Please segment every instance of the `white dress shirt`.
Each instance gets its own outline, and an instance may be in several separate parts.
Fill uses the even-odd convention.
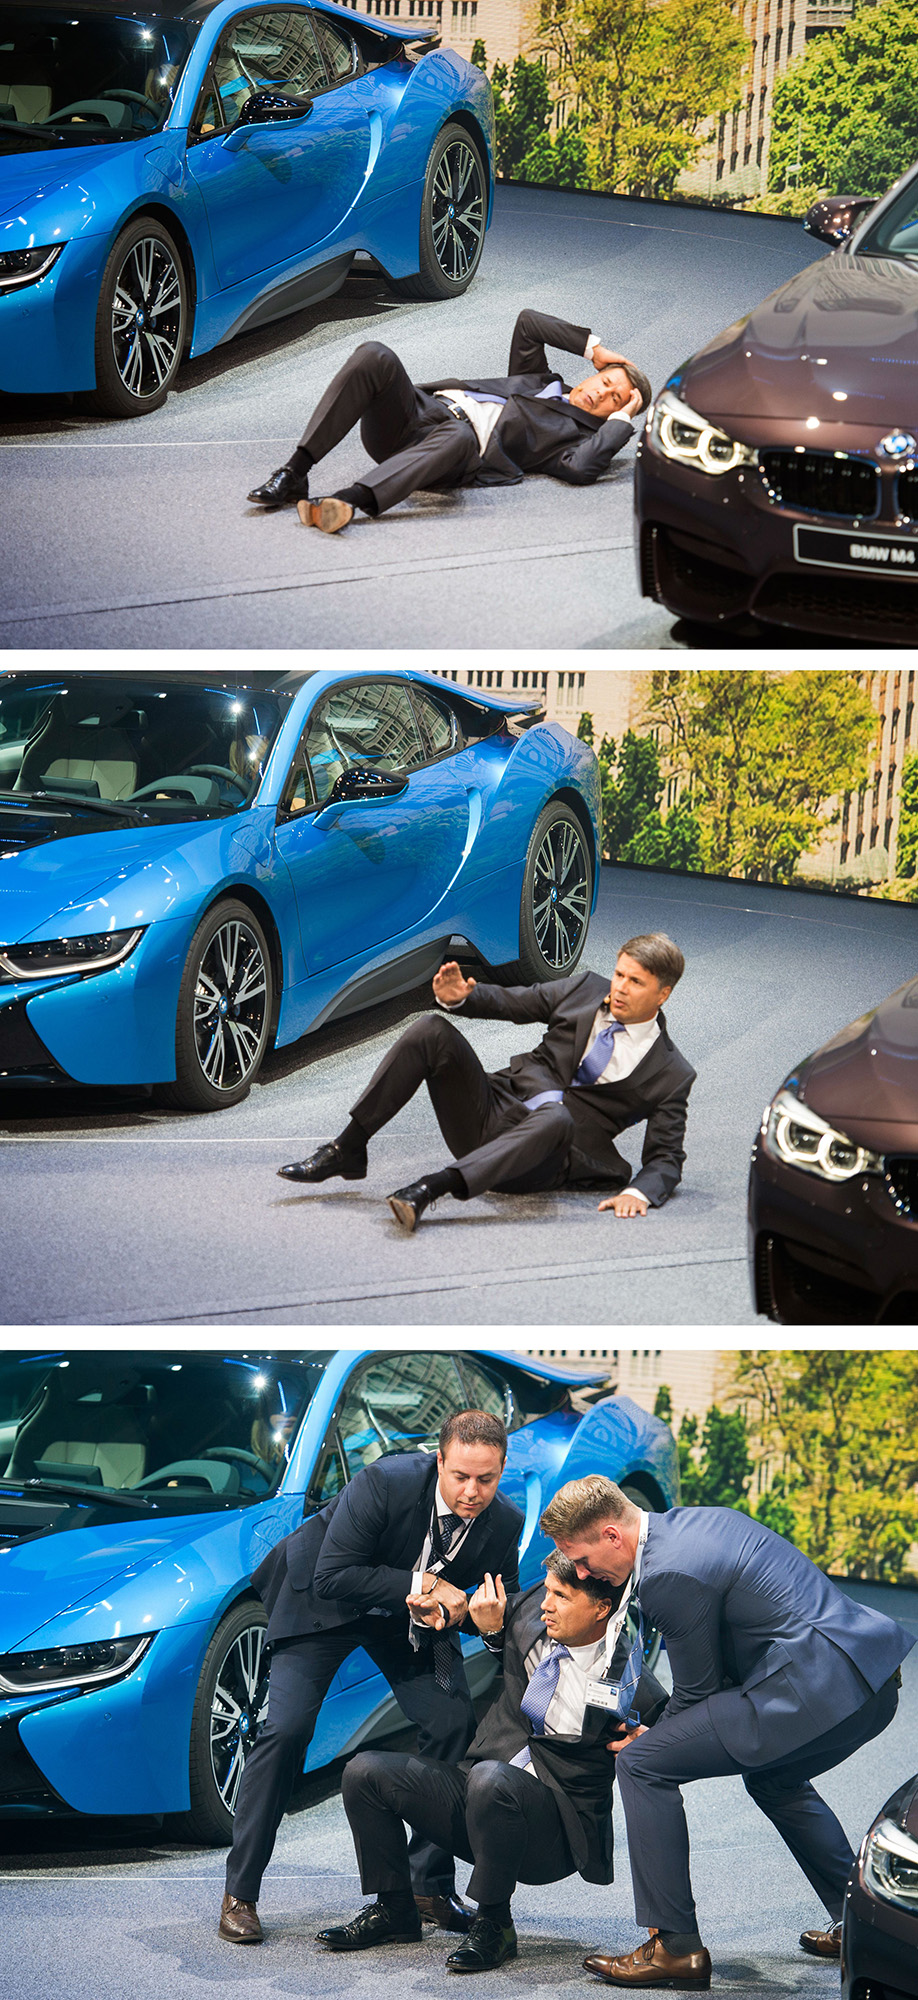
[[[647,1054],[660,1033],[658,1017],[654,1015],[652,1019],[638,1023],[628,1023],[616,1034],[610,1059],[597,1081],[603,1084],[623,1081],[635,1070]],[[595,1015],[582,1060],[588,1055],[601,1031],[609,1026],[614,1018],[605,1003],[601,1003]]]
[[[471,424],[477,439],[479,452],[483,455],[505,407],[506,399],[498,396],[484,397],[478,394],[450,388],[432,392],[462,412]],[[585,346],[584,358],[592,362],[594,348],[598,343],[598,337],[591,333]],[[545,390],[538,393],[544,397],[558,395],[563,400],[569,400],[558,385],[551,385]],[[630,423],[628,418],[621,419]]]
[[[422,1588],[424,1575],[431,1565],[432,1538],[428,1530],[417,1565],[412,1574],[412,1594],[418,1594]],[[456,1532],[450,1546],[448,1559],[451,1561],[464,1542],[473,1524],[473,1518],[462,1524],[461,1528]],[[435,1492],[435,1502],[438,1519],[442,1521],[445,1516],[454,1512],[443,1497],[437,1481]]]

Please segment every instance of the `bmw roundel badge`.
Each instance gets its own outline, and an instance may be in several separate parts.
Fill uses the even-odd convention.
[[[878,450],[891,459],[898,460],[909,454],[918,452],[918,441],[912,434],[901,431],[894,431],[879,441]]]

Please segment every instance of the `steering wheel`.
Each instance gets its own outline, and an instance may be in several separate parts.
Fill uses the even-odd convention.
[[[214,764],[201,763],[190,767],[187,775],[198,775],[228,782],[237,790],[242,798],[248,798],[248,784],[228,767],[224,767]]]
[[[162,112],[162,107],[156,101],[142,93],[131,90],[110,89],[99,92],[100,99],[109,99],[129,103],[136,103],[152,111],[159,118]]]
[[[277,1470],[255,1453],[242,1448],[228,1447],[221,1448],[215,1447],[202,1451],[198,1455],[201,1460],[229,1461],[246,1465],[255,1471],[270,1485],[274,1482]]]

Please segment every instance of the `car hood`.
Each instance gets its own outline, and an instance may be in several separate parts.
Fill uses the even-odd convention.
[[[120,1520],[115,1509],[94,1509],[91,1528],[77,1524],[87,1509],[77,1509],[52,1497],[27,1502],[35,1516],[47,1523],[27,1538],[8,1545],[22,1525],[23,1502],[0,1494],[0,1653],[24,1649],[50,1620],[149,1567],[189,1552],[209,1531],[226,1525],[226,1511],[210,1516],[164,1518],[160,1513]]]
[[[112,145],[98,145],[0,155],[0,219],[19,210],[25,202],[38,195],[47,198],[49,194],[71,188],[75,181],[84,187],[88,177],[101,166],[107,166],[115,155],[124,151],[124,143]]]
[[[3,836],[11,823],[14,838],[21,828],[22,820],[13,821],[0,809],[0,943],[24,943],[37,931],[51,936],[47,926],[70,911],[81,910],[104,890],[123,883],[154,863],[162,864],[179,844],[184,848],[196,831],[203,836],[213,832],[214,823],[99,827],[99,819],[86,816],[78,824],[34,818],[35,837],[31,844],[8,850]]]
[[[883,1151],[896,1148],[918,1151],[918,978],[891,993],[880,1005],[846,1027],[799,1066],[794,1076],[802,1101],[857,1142]]]
[[[897,259],[833,255],[809,266],[693,356],[670,385],[689,406],[708,419],[796,419],[833,427],[829,444],[835,449],[841,427],[865,425],[879,437],[895,428],[918,430],[918,270]],[[815,425],[807,441],[815,446],[823,442]]]

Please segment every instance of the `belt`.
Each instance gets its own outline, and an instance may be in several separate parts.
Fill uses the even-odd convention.
[[[450,401],[449,397],[442,392],[434,391],[436,398],[444,404],[447,411],[454,419],[464,423],[474,430],[474,426],[470,417],[464,409]]]

